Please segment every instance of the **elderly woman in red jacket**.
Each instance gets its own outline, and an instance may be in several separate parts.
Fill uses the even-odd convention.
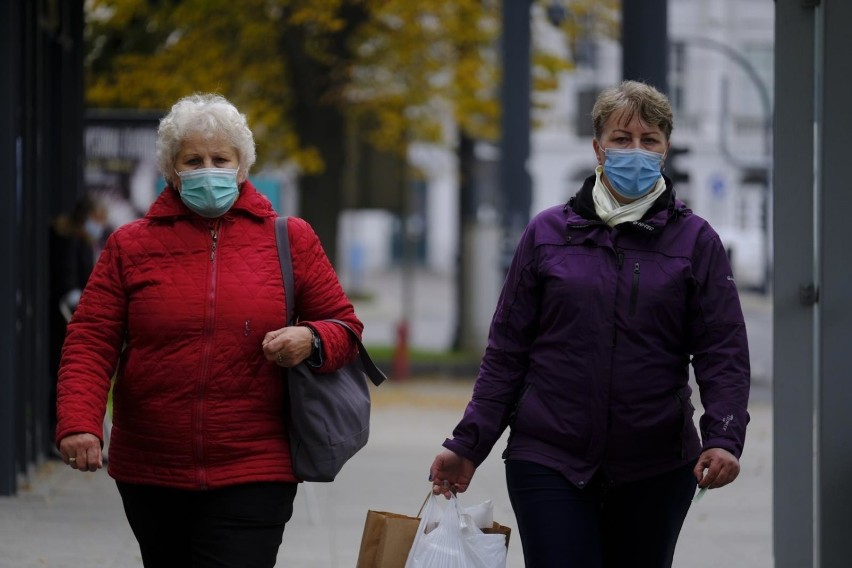
[[[195,95],[179,100],[160,124],[156,149],[158,165],[168,185],[143,218],[120,227],[109,237],[68,328],[59,375],[57,443],[67,465],[84,472],[102,468],[102,425],[112,378],[115,373],[109,475],[115,479],[146,566],[274,566],[299,481],[292,471],[284,419],[285,389],[281,369],[306,361],[320,372],[335,370],[355,358],[358,349],[344,328],[322,320],[341,319],[359,334],[363,330],[313,229],[303,220],[290,217],[288,227],[296,290],[284,290],[274,235],[275,210],[246,177],[255,160],[255,144],[244,115],[220,95]],[[293,293],[299,325],[286,327],[285,293]]]

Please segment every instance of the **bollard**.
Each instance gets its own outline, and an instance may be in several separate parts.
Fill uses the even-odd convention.
[[[392,378],[395,380],[403,380],[409,377],[410,370],[408,340],[408,325],[407,320],[401,320],[397,327],[396,343],[392,363]]]

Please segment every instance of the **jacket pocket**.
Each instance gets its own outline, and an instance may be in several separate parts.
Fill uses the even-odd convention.
[[[682,421],[680,431],[680,448],[679,452],[680,458],[686,458],[687,442],[691,437],[694,427],[693,418],[695,410],[690,397],[691,389],[689,386],[684,386],[676,391],[674,396],[680,410]]]
[[[522,406],[532,387],[532,383],[527,383],[522,390],[508,419],[508,425],[511,430],[507,439],[507,444],[501,456],[504,460],[508,458],[512,441],[514,434],[514,428],[518,414]]]

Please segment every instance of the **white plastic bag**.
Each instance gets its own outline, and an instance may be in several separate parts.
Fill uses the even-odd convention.
[[[485,534],[476,525],[470,515],[459,511],[457,499],[454,495],[449,499],[446,507],[442,507],[439,502],[445,498],[431,495],[421,517],[419,526],[404,568],[506,568],[506,538],[501,534]]]
[[[493,505],[491,500],[487,500],[482,503],[471,507],[465,507],[462,511],[462,513],[470,516],[475,526],[481,529],[491,528],[493,524]]]

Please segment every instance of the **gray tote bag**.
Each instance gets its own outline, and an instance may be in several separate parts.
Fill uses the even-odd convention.
[[[286,370],[289,394],[289,409],[284,413],[289,436],[292,465],[295,475],[304,481],[321,482],[332,482],[346,462],[366,445],[369,435],[371,399],[367,378],[378,387],[386,378],[385,374],[374,364],[355,331],[341,320],[324,320],[340,325],[348,331],[358,345],[359,357],[354,361],[331,373],[316,373],[304,362]],[[294,323],[294,291],[292,264],[286,217],[279,217],[275,223],[276,240],[284,283],[287,306],[288,326]]]

